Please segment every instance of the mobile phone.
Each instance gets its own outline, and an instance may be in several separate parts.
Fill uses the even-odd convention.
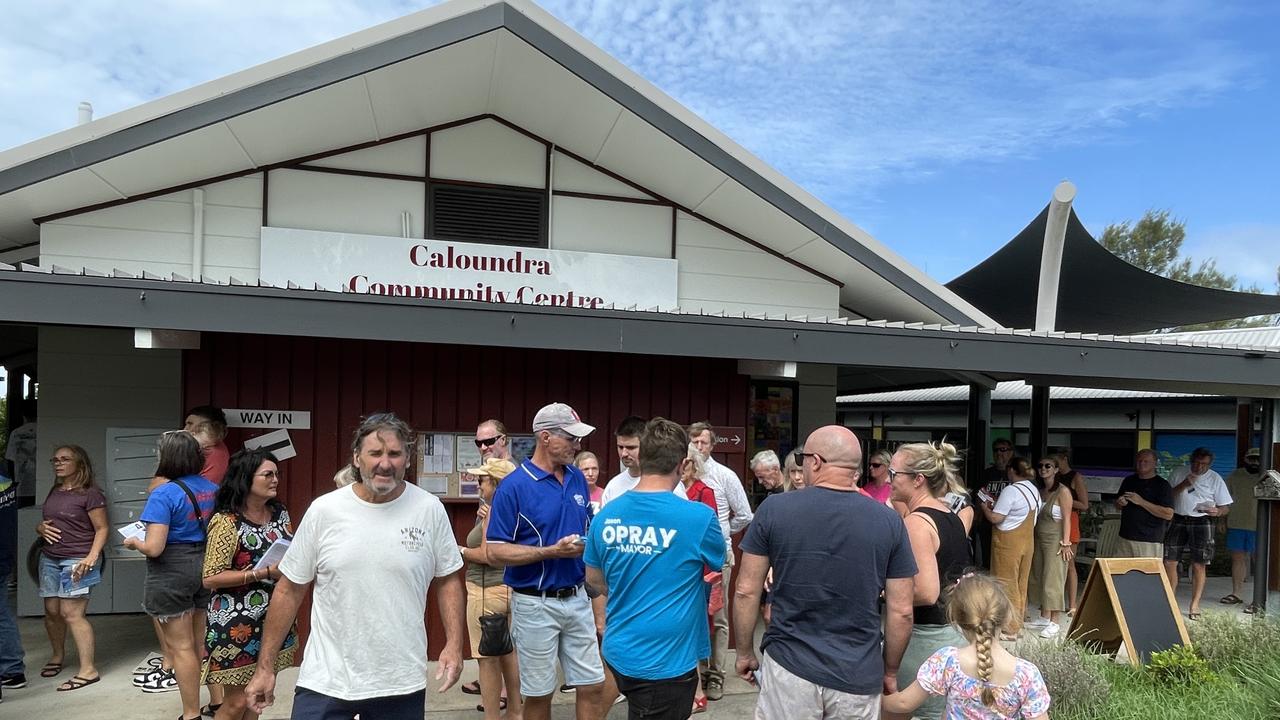
[[[584,545],[586,542],[586,538],[583,536],[579,536],[573,541],[577,544],[579,544]]]
[[[762,676],[761,672],[759,668],[751,670],[754,683],[758,688],[762,688]]]

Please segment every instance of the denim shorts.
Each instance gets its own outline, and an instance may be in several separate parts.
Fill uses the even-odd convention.
[[[511,593],[512,637],[518,654],[521,690],[528,697],[550,696],[557,688],[556,662],[558,658],[566,684],[577,686],[595,685],[604,681],[603,665],[600,657],[591,602],[583,588],[563,599],[538,597]]]
[[[147,559],[146,573],[143,591],[143,610],[152,617],[162,622],[194,610],[206,610],[212,593],[203,586],[203,565],[205,550],[204,544],[168,544],[160,556]]]
[[[39,562],[39,596],[43,598],[84,599],[88,597],[91,588],[101,582],[100,563],[96,565],[77,582],[72,582],[70,575],[75,565],[81,562],[84,558],[52,558],[42,552]]]

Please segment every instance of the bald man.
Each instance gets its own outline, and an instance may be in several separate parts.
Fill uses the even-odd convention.
[[[896,692],[896,676],[912,627],[912,580],[917,571],[904,523],[895,510],[857,491],[862,457],[860,440],[847,428],[833,425],[817,429],[795,455],[805,474],[807,491],[772,495],[761,504],[741,544],[742,558],[734,605],[738,675],[753,683],[758,671],[761,688],[755,717],[760,720],[806,717],[834,717],[871,720],[879,718],[881,694]],[[752,646],[764,579],[772,568],[772,618],[762,640],[759,660]],[[878,602],[883,587],[886,605],[883,634]]]

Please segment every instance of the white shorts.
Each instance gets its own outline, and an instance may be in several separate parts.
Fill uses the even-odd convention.
[[[564,674],[565,683],[574,687],[598,684],[604,682],[604,673],[598,647],[592,606],[585,590],[579,589],[573,596],[563,599],[536,597],[513,592],[510,597],[512,620],[512,637],[518,655],[521,690],[528,697],[550,696],[557,688],[556,662],[558,658]]]
[[[844,720],[878,720],[880,716],[881,695],[858,695],[825,688],[796,676],[772,660],[766,651],[760,659],[760,688],[755,715],[755,720],[822,720],[826,718],[840,718]]]

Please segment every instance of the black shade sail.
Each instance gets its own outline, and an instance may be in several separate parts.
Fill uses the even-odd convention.
[[[1068,221],[1063,254],[1056,327],[1057,331],[1111,334],[1135,334],[1164,328],[1280,312],[1280,296],[1211,289],[1175,281],[1136,267],[1110,253],[1090,235],[1073,210]],[[1023,231],[990,257],[948,283],[947,287],[1008,328],[1034,328],[1042,246],[1049,208],[1047,206]]]

